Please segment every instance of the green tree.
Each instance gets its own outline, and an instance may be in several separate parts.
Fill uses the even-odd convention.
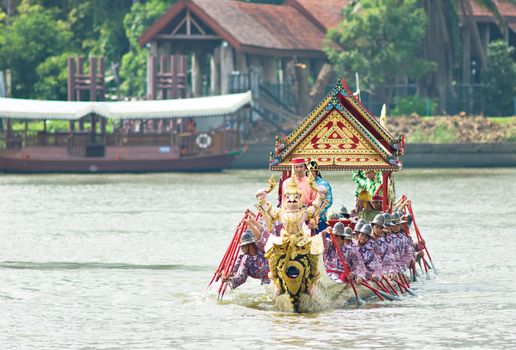
[[[481,72],[486,68],[487,62],[485,48],[482,43],[476,19],[473,15],[472,2],[488,10],[494,17],[499,28],[503,34],[508,28],[498,9],[497,0],[423,0],[422,4],[428,16],[428,23],[427,32],[421,52],[421,57],[437,62],[439,68],[426,75],[419,85],[422,94],[433,97],[438,97],[441,103],[445,100],[447,90],[453,91],[453,84],[458,81],[467,84],[472,82],[470,61],[472,55],[477,63]],[[505,0],[505,1],[516,5],[516,0]]]
[[[70,47],[72,35],[68,24],[55,18],[52,12],[39,5],[33,4],[28,0],[23,0],[17,9],[18,15],[9,19],[9,23],[3,22],[0,29],[0,70],[10,69],[12,73],[12,93],[14,97],[27,98],[33,98],[37,97],[34,93],[34,85],[38,80],[37,68],[40,63],[55,55],[60,55]]]
[[[62,53],[64,54],[49,57],[37,67],[36,71],[38,78],[34,85],[34,94],[38,99],[57,100],[67,100],[68,74],[67,63],[67,59],[72,56],[77,56],[77,53],[69,52]]]
[[[504,41],[500,40],[489,44],[487,51],[487,67],[482,76],[482,82],[484,86],[482,97],[484,104],[484,110],[487,115],[494,116],[498,116],[513,115],[513,101],[516,96],[516,63],[513,57],[514,52],[514,48],[508,46]]]
[[[122,80],[121,89],[123,95],[130,96],[144,96],[147,64],[147,50],[142,49],[138,43],[138,39],[150,25],[162,15],[176,0],[150,0],[144,3],[135,2],[131,8],[130,12],[124,17],[124,24],[125,32],[130,44],[130,50],[123,56],[120,71],[120,76]]]
[[[344,11],[344,19],[337,28],[329,30],[324,48],[327,55],[338,71],[345,75],[349,76],[356,72],[360,72],[365,85],[387,103],[392,97],[393,90],[389,87],[399,80],[417,80],[436,66],[432,61],[416,58],[425,34],[426,20],[425,12],[419,5],[417,0],[361,0],[358,5],[346,7]]]

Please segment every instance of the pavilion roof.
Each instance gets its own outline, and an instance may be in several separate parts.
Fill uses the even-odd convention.
[[[495,0],[495,4],[500,14],[507,22],[512,29],[516,21],[516,4],[511,3],[505,0]],[[494,16],[486,7],[479,5],[475,0],[469,0],[472,8],[472,12],[475,17],[477,21],[484,22],[492,22],[496,20]]]
[[[302,122],[294,131],[281,141],[282,145],[277,144],[275,152],[271,151],[270,162],[270,170],[290,170],[292,158],[304,158],[306,162],[316,160],[321,170],[361,170],[369,169],[389,171],[401,170],[402,164],[398,157],[402,151],[401,138],[395,139],[349,90],[344,81],[339,81],[332,90],[323,100]]]

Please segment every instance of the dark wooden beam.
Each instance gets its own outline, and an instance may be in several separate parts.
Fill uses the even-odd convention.
[[[222,38],[216,35],[195,35],[175,34],[160,34],[155,37],[155,39],[168,40],[222,40]]]

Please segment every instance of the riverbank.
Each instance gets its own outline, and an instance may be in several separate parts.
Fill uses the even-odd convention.
[[[404,168],[446,168],[469,167],[516,167],[516,143],[496,143],[428,144],[423,143],[415,144],[407,144],[405,154],[402,158]],[[254,144],[250,145],[247,152],[242,155],[232,164],[232,168],[237,169],[264,169],[268,168],[269,153],[274,147],[273,143]]]

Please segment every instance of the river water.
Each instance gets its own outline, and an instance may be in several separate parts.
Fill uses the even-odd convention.
[[[405,193],[412,199],[417,221],[440,275],[412,284],[419,296],[405,298],[400,302],[371,302],[361,307],[339,305],[324,311],[298,315],[275,311],[259,283],[254,280],[227,294],[223,302],[205,293],[205,288],[222,255],[245,208],[253,208],[255,191],[266,186],[269,171],[227,171],[215,174],[97,175],[0,175],[0,349],[181,349],[218,348],[273,349],[398,348],[516,348],[516,169],[453,169],[448,170],[405,170],[396,176],[397,194]],[[349,173],[328,175],[333,187],[335,211],[343,204],[351,207],[354,188]]]

